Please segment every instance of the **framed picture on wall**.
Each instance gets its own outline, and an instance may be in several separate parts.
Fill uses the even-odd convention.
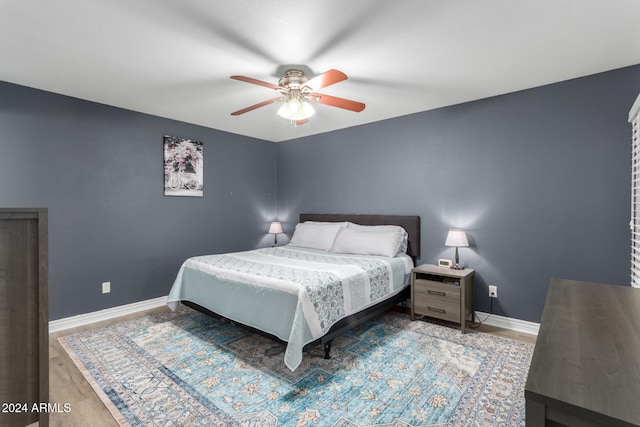
[[[164,138],[164,192],[165,196],[176,196],[199,197],[203,197],[203,143],[198,141],[165,135]]]

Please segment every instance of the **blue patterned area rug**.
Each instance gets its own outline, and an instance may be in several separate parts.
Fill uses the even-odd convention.
[[[406,314],[389,312],[334,340],[331,360],[322,359],[321,347],[306,354],[299,368],[293,373],[283,363],[284,345],[234,326],[231,322],[214,319],[183,307],[178,313],[164,312],[107,327],[60,338],[60,342],[121,425],[144,426],[374,426],[524,426],[524,385],[533,349],[532,345],[475,332],[463,334],[458,330],[420,321],[412,322]]]

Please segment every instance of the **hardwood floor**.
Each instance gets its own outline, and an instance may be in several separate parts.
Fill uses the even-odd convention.
[[[484,324],[477,328],[472,328],[472,330],[515,340],[527,343],[535,346],[537,336],[529,334],[511,330],[499,328],[494,326],[484,325]]]
[[[88,426],[97,427],[117,427],[118,425],[108,410],[96,394],[58,341],[60,337],[108,325],[154,313],[169,310],[165,307],[159,308],[81,327],[50,334],[49,341],[50,363],[50,403],[58,403],[62,408],[67,402],[72,410],[66,413],[50,413],[50,426],[61,427],[84,427]],[[472,330],[534,344],[536,336],[484,325]]]

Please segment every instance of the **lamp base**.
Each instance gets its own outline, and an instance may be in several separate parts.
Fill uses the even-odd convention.
[[[458,247],[456,247],[455,250],[455,264],[450,268],[457,270],[463,270],[464,268],[459,263],[459,256]]]

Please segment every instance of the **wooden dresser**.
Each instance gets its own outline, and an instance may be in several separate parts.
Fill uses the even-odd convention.
[[[553,279],[550,284],[535,348],[525,389],[527,426],[604,426],[608,427],[625,426],[640,426],[640,290],[632,287]]]
[[[40,411],[40,403],[48,403],[49,396],[48,323],[48,214],[46,209],[0,209],[0,406],[0,427],[17,426],[22,427],[38,421],[40,427],[48,426],[48,413]]]

